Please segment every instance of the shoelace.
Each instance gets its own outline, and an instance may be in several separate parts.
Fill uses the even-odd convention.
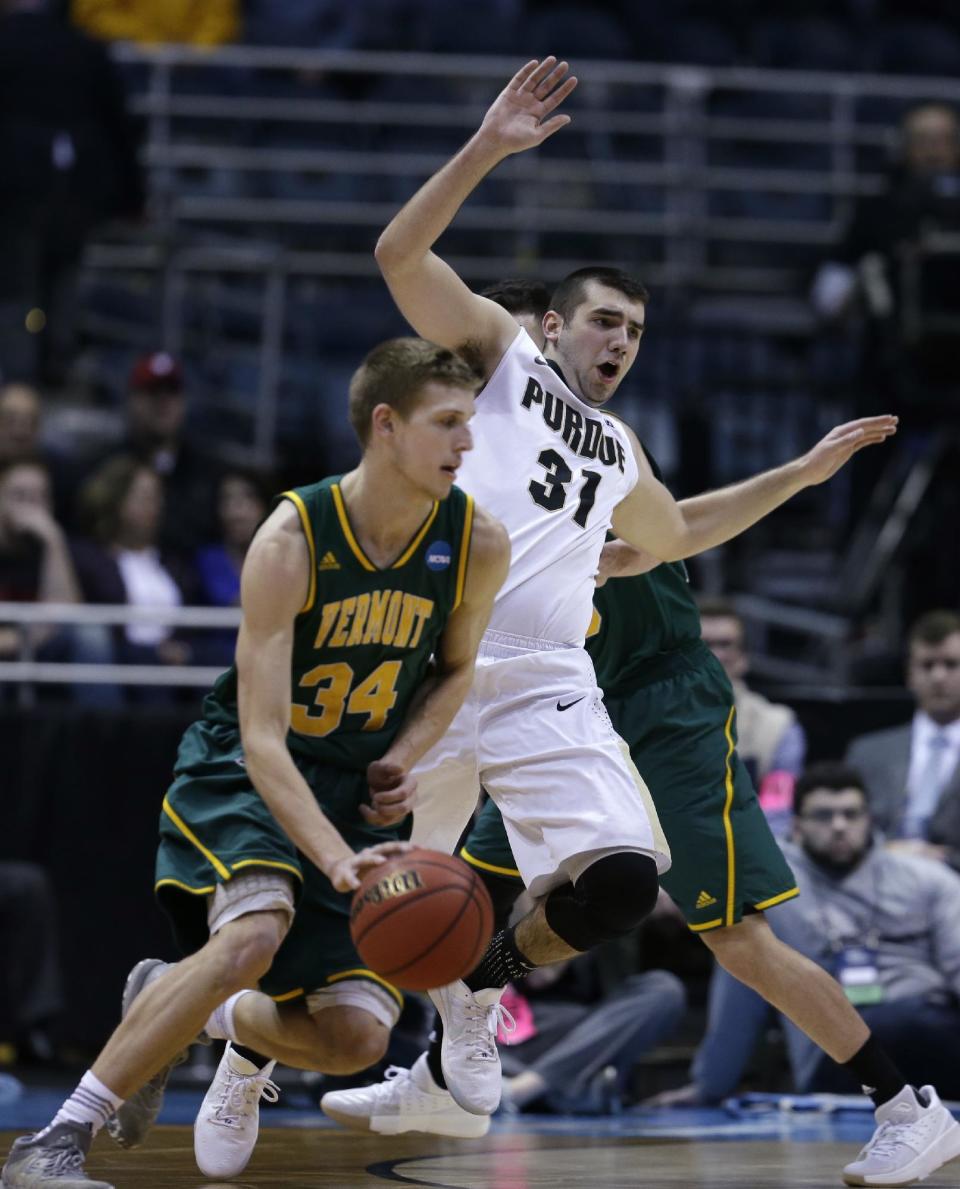
[[[474,1002],[465,1007],[465,1029],[475,1050],[470,1056],[483,1060],[493,1060],[497,1059],[496,1038],[498,1027],[510,1035],[516,1028],[516,1020],[500,1001],[487,1007]]]
[[[378,1097],[392,1097],[398,1094],[403,1097],[408,1093],[411,1080],[411,1070],[391,1065],[386,1069],[383,1082],[376,1084],[375,1089]]]
[[[864,1155],[868,1154],[885,1157],[892,1157],[896,1155],[897,1146],[905,1146],[915,1150],[917,1146],[909,1142],[902,1133],[910,1125],[909,1121],[899,1123],[888,1120],[879,1126],[875,1132],[870,1142],[864,1150]]]
[[[248,1116],[261,1098],[272,1103],[278,1102],[280,1094],[279,1085],[260,1075],[241,1075],[228,1070],[226,1074],[227,1080],[214,1111],[213,1121],[228,1126],[236,1126],[241,1116]]]
[[[38,1149],[39,1155],[39,1169],[45,1174],[50,1174],[56,1176],[83,1170],[84,1158],[83,1153],[73,1144],[67,1147],[42,1147]]]

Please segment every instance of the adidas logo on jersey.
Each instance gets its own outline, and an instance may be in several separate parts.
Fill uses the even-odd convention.
[[[711,906],[717,903],[716,898],[710,895],[705,891],[701,890],[696,902],[696,909],[702,909]]]
[[[318,570],[323,571],[341,569],[340,565],[332,551],[327,551],[321,560],[318,565]]]

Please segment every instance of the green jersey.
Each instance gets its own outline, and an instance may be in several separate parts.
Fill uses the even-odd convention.
[[[701,636],[699,609],[690,591],[687,567],[681,561],[661,564],[648,573],[629,578],[613,579],[597,590],[594,597],[594,616],[588,633],[587,648],[594,662],[598,683],[606,693],[615,694],[629,690],[637,679],[641,679],[653,660],[699,640]],[[647,452],[647,458],[657,478],[663,478],[655,461]]]
[[[352,529],[337,476],[280,495],[297,509],[310,554],[311,577],[306,602],[295,620],[291,678],[291,725],[287,741],[292,754],[359,771],[384,754],[395,736],[422,681],[448,619],[462,599],[473,516],[473,500],[455,486],[446,500],[437,502],[398,559],[382,570],[367,558]],[[223,673],[204,702],[204,718],[211,723],[238,726],[236,668]]]

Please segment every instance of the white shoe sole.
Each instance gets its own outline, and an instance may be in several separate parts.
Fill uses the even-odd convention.
[[[884,1174],[853,1174],[843,1173],[843,1182],[849,1186],[885,1187],[885,1189],[895,1189],[922,1181],[948,1163],[960,1157],[960,1124],[955,1123],[940,1137],[932,1148],[920,1154],[906,1167],[897,1171]]]
[[[321,1100],[321,1109],[330,1118],[351,1130],[387,1135],[395,1135],[409,1132],[457,1138],[480,1138],[486,1135],[490,1126],[490,1117],[475,1115],[469,1120],[458,1120],[427,1116],[417,1119],[388,1116],[378,1117],[357,1116],[323,1105]]]

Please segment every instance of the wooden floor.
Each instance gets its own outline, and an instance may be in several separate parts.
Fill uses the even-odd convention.
[[[471,1141],[453,1141],[424,1136],[370,1137],[326,1129],[266,1128],[243,1179],[228,1183],[235,1189],[275,1186],[296,1189],[335,1186],[339,1189],[382,1189],[387,1184],[417,1186],[427,1189],[615,1189],[676,1186],[686,1189],[818,1189],[841,1184],[839,1170],[857,1151],[848,1144],[774,1141],[727,1142],[587,1136],[502,1134]],[[191,1130],[186,1127],[158,1127],[143,1150],[120,1152],[104,1137],[97,1140],[88,1163],[89,1175],[125,1189],[228,1189],[205,1180],[194,1164]],[[924,1189],[958,1185],[957,1164],[924,1182]],[[0,1152],[6,1153],[14,1133],[0,1133]]]

